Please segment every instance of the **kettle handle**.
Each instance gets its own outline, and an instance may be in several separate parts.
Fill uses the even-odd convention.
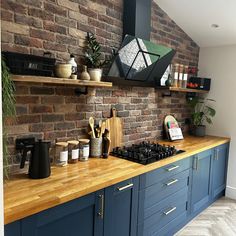
[[[28,151],[32,151],[32,148],[35,146],[31,145],[26,146],[24,147],[21,161],[20,165],[20,169],[24,168],[25,164],[26,158]]]

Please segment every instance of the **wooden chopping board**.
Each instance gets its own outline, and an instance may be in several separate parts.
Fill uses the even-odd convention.
[[[123,139],[123,123],[121,118],[117,117],[117,112],[115,108],[112,108],[112,117],[107,119],[105,122],[106,124],[106,129],[110,130],[109,131],[109,137],[111,142],[110,147],[110,151],[115,147],[121,147]]]

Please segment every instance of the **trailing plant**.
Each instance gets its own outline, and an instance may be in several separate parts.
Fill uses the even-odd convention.
[[[86,40],[86,44],[85,57],[86,63],[89,68],[100,68],[109,64],[110,64],[111,59],[107,60],[102,60],[101,57],[102,56],[101,51],[101,45],[97,41],[95,36],[94,35],[94,34],[87,32]]]
[[[1,66],[2,86],[2,108],[3,128],[3,167],[4,175],[7,179],[8,177],[8,154],[7,139],[7,135],[6,128],[5,126],[8,118],[11,117],[9,118],[15,117],[16,113],[15,106],[15,100],[14,93],[15,89],[13,81],[10,78],[9,70],[7,66],[3,57],[1,59]]]
[[[216,101],[212,99],[205,99],[197,97],[196,97],[191,100],[189,100],[189,105],[193,108],[192,119],[192,124],[195,126],[199,126],[203,125],[205,121],[209,124],[212,124],[212,117],[214,117],[216,113],[215,109],[210,106],[210,102],[211,103]]]

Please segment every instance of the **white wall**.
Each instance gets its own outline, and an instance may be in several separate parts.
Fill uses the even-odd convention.
[[[231,137],[230,153],[228,166],[227,185],[226,194],[228,197],[236,199],[236,44],[229,46],[224,46],[208,48],[200,48],[199,69],[199,76],[208,77],[212,78],[211,90],[208,96],[210,98],[214,98],[216,101],[215,107],[216,111],[216,115],[213,121],[213,125],[207,127],[207,132],[208,134]]]

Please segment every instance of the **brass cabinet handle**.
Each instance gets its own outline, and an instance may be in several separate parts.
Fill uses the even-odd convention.
[[[99,204],[100,208],[99,209],[98,215],[102,220],[104,216],[104,196],[105,195],[101,194],[99,196],[98,194],[99,200]]]
[[[129,183],[131,184],[127,184],[126,186],[121,187],[117,187],[118,192],[119,191],[122,191],[133,186],[133,183]]]
[[[167,186],[169,186],[178,182],[178,179],[175,179],[167,183],[164,184]]]
[[[163,212],[166,216],[173,212],[178,208],[174,207],[168,210]]]
[[[169,172],[174,170],[180,167],[177,165],[170,168],[165,169]]]

